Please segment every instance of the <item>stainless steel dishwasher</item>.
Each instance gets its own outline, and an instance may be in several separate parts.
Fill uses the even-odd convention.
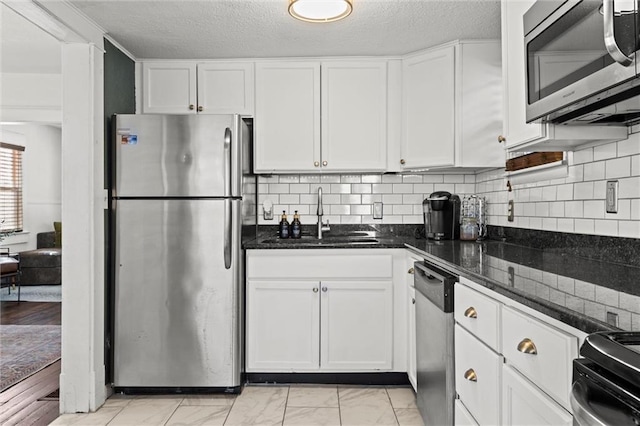
[[[454,425],[455,382],[454,377],[454,320],[453,307],[454,285],[458,278],[426,262],[414,262],[414,282],[416,293],[416,338],[417,360],[417,404],[425,425]]]

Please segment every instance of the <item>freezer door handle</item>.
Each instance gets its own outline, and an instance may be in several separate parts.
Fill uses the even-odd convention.
[[[232,259],[232,199],[227,199],[225,200],[224,223],[224,256],[225,268],[230,270]]]
[[[227,127],[225,130],[224,141],[225,168],[224,179],[224,195],[227,197],[231,196],[231,185],[232,163],[231,147],[232,141],[232,133],[231,129]]]

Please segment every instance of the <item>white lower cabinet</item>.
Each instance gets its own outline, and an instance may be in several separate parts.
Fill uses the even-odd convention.
[[[503,358],[488,347],[459,325],[455,325],[455,376],[456,390],[461,400],[480,425],[495,425],[500,424],[500,381]]]
[[[247,254],[246,327],[246,372],[323,372],[391,371],[393,367],[394,341],[394,314],[393,255],[376,250],[344,250],[249,250]],[[371,271],[377,271],[377,276],[371,277]]]
[[[573,421],[568,402],[571,385],[572,360],[578,357],[579,338],[584,338],[585,334],[473,282],[461,276],[461,285],[456,286],[455,312],[456,324],[455,346],[456,364],[456,389],[461,403],[480,425],[570,425]],[[467,380],[471,368],[474,372],[476,382]],[[461,419],[456,418],[456,424],[468,424],[465,416]]]
[[[573,416],[561,407],[551,398],[530,382],[512,367],[504,364],[502,377],[503,389],[502,419],[504,425],[538,426],[542,425],[569,426],[573,424]]]
[[[408,322],[408,365],[407,370],[408,378],[415,392],[417,392],[417,370],[416,323],[416,293],[415,289],[412,285],[408,290],[409,295],[408,306],[409,321]]]
[[[287,282],[251,280],[248,286],[247,299],[247,364],[260,371],[285,370],[313,370],[319,367],[319,353],[320,306],[319,283],[315,281],[297,281]]]
[[[454,417],[456,426],[478,426],[477,422],[459,399],[456,399],[454,405]]]

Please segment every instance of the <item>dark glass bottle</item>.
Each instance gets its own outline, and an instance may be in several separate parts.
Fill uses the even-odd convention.
[[[287,216],[285,211],[283,211],[279,225],[279,238],[283,238],[284,239],[289,238],[289,223],[287,220]]]
[[[297,239],[301,238],[301,223],[299,219],[299,216],[297,211],[295,211],[292,223],[291,224],[291,230],[290,234],[291,238]]]

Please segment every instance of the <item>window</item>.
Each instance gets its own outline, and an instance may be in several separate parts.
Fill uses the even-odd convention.
[[[0,232],[18,232],[23,230],[23,212],[22,189],[22,154],[24,147],[16,145],[0,142]]]

